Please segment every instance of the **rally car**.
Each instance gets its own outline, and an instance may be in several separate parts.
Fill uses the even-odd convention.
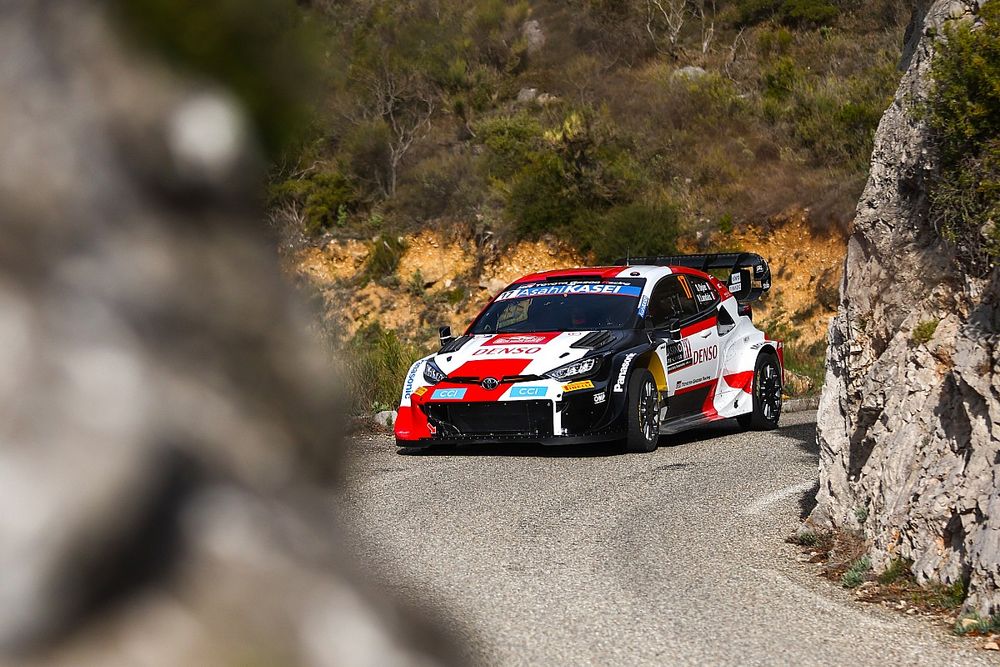
[[[526,276],[499,293],[459,338],[442,328],[440,351],[414,363],[406,377],[394,432],[399,447],[508,442],[571,444],[620,440],[629,452],[655,451],[660,436],[717,420],[736,418],[744,428],[776,429],[782,408],[783,343],[769,339],[752,321],[752,304],[771,288],[768,262],[752,253],[641,258],[621,261],[619,266],[553,271]]]

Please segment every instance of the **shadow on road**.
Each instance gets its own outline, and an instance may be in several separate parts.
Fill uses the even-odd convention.
[[[817,505],[817,501],[816,497],[819,490],[819,482],[817,481],[812,487],[801,495],[798,500],[798,503],[800,511],[800,519],[804,520],[810,515]]]
[[[608,442],[583,445],[559,446],[546,446],[535,444],[504,443],[467,445],[445,445],[426,448],[401,448],[398,453],[405,456],[497,456],[535,458],[588,458],[620,456],[625,453],[620,442]],[[694,443],[703,443],[714,439],[737,434],[743,431],[734,420],[726,420],[680,433],[661,436],[659,443],[659,448],[671,448]]]
[[[818,456],[819,452],[819,448],[816,439],[816,424],[812,422],[786,426],[781,426],[778,432],[783,436],[793,439],[799,447],[808,453],[814,456]]]

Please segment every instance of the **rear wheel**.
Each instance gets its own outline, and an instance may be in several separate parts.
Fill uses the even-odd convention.
[[[753,401],[753,409],[751,413],[738,416],[738,422],[742,427],[757,430],[772,430],[778,427],[782,404],[782,376],[780,364],[776,356],[771,353],[762,353],[757,360],[754,374],[752,391]]]
[[[659,394],[652,374],[646,369],[637,369],[632,375],[628,383],[627,404],[627,423],[626,452],[653,452],[657,447],[659,436],[659,411],[660,407]]]

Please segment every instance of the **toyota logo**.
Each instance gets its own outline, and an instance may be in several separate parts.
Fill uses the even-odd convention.
[[[482,383],[482,387],[486,390],[490,391],[495,390],[499,385],[499,381],[495,378],[489,377],[484,379]]]

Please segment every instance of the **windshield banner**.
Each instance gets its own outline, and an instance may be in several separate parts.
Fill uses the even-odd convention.
[[[496,301],[558,295],[614,295],[640,298],[642,291],[640,287],[626,284],[604,283],[562,284],[548,283],[522,286],[506,292],[497,297]]]

